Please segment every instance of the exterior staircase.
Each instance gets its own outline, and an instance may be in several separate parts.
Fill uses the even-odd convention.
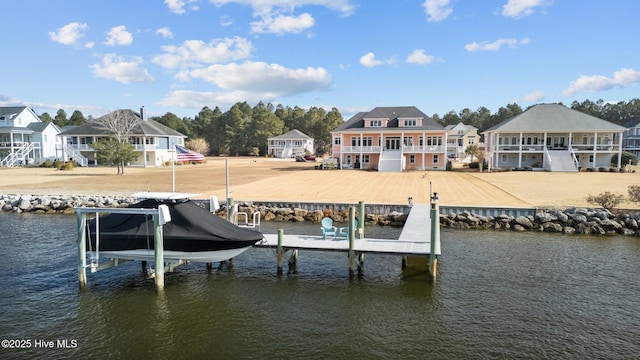
[[[378,172],[401,172],[404,168],[404,157],[402,151],[398,150],[386,150],[381,152],[378,164]]]
[[[0,162],[0,167],[13,167],[17,165],[22,161],[22,165],[26,165],[29,155],[34,148],[34,143],[27,143],[21,147],[11,153],[4,158]]]
[[[70,146],[65,145],[64,144],[63,149],[65,153],[69,159],[72,159],[77,162],[78,165],[84,167],[88,166],[88,159],[81,154],[81,152]]]
[[[578,167],[576,163],[574,155],[571,151],[563,150],[558,151],[547,151],[548,158],[547,158],[549,165],[549,170],[553,172],[578,172]]]

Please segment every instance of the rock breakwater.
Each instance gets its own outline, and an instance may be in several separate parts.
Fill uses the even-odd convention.
[[[640,236],[640,212],[616,214],[604,209],[580,208],[571,207],[564,210],[554,209],[539,209],[534,216],[482,216],[469,211],[463,211],[456,213],[440,214],[440,226],[459,229],[485,229],[519,231],[555,232],[569,234],[613,235],[618,234]],[[90,207],[113,208],[126,207],[138,201],[136,198],[123,196],[60,196],[14,195],[0,195],[0,211],[21,213],[28,212],[45,214],[56,213],[74,214],[73,207]],[[263,205],[256,206],[249,203],[238,203],[238,211],[250,214],[260,212],[262,221],[301,222],[319,223],[323,217],[330,217],[336,222],[343,223],[347,222],[349,212],[334,209],[312,210],[284,207],[275,207]],[[381,215],[365,213],[365,225],[402,227],[408,215],[398,212]],[[216,214],[226,218],[226,209],[224,201]],[[204,207],[206,202],[197,202]]]

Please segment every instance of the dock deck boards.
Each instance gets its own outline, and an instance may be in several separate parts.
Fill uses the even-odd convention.
[[[373,253],[403,255],[426,256],[430,255],[430,234],[429,205],[416,205],[411,210],[398,240],[368,238],[360,239],[356,236],[354,243],[354,251],[362,253]],[[343,237],[339,238],[328,237],[324,241],[321,235],[293,235],[284,233],[282,246],[286,248],[331,251],[349,251],[349,240]],[[278,234],[265,234],[263,241],[255,245],[255,247],[270,248],[277,248]]]

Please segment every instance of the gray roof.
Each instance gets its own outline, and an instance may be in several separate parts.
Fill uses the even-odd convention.
[[[630,129],[638,127],[640,127],[640,119],[636,119],[630,121],[625,124],[624,125],[625,128]]]
[[[0,117],[7,115],[17,114],[23,111],[26,107],[27,106],[15,106],[11,107],[0,107]]]
[[[89,136],[106,135],[106,129],[102,128],[99,122],[103,118],[112,114],[118,112],[125,116],[134,118],[138,123],[133,129],[132,135],[147,136],[168,136],[185,137],[187,136],[164,125],[153,120],[142,120],[139,114],[131,110],[116,110],[116,111],[83,124],[64,131],[60,134],[65,136],[74,135],[85,135]]]
[[[494,131],[505,132],[536,131],[574,131],[578,130],[599,131],[625,131],[624,127],[601,119],[566,107],[558,104],[540,104],[533,106],[522,113],[506,120],[484,131],[485,133]]]
[[[377,107],[369,112],[359,112],[334,130],[334,132],[356,129],[363,131],[379,132],[381,129],[398,128],[410,130],[445,130],[442,126],[414,106],[400,106],[398,107]],[[364,128],[364,119],[390,119],[386,128],[375,127],[369,128]],[[399,119],[405,118],[423,118],[422,126],[410,127],[398,127]]]
[[[284,134],[273,137],[269,137],[269,140],[279,140],[292,139],[311,140],[312,138],[307,135],[296,129],[294,129]]]

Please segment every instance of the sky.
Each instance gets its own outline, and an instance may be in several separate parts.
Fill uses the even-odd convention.
[[[534,104],[561,102],[568,106],[574,101],[626,101],[640,97],[640,21],[640,0],[196,0],[3,0],[0,42],[4,50],[0,60],[0,106],[29,106],[39,114],[47,112],[53,117],[62,108],[69,118],[74,110],[96,117],[118,109],[145,109],[149,116],[160,116],[170,112],[180,117],[194,118],[204,106],[226,111],[235,103],[245,101],[253,107],[260,101],[284,106],[337,108],[345,119],[360,111],[369,111],[377,106],[415,106],[430,116],[468,108],[473,111],[483,106],[493,112],[513,102],[524,108]]]

